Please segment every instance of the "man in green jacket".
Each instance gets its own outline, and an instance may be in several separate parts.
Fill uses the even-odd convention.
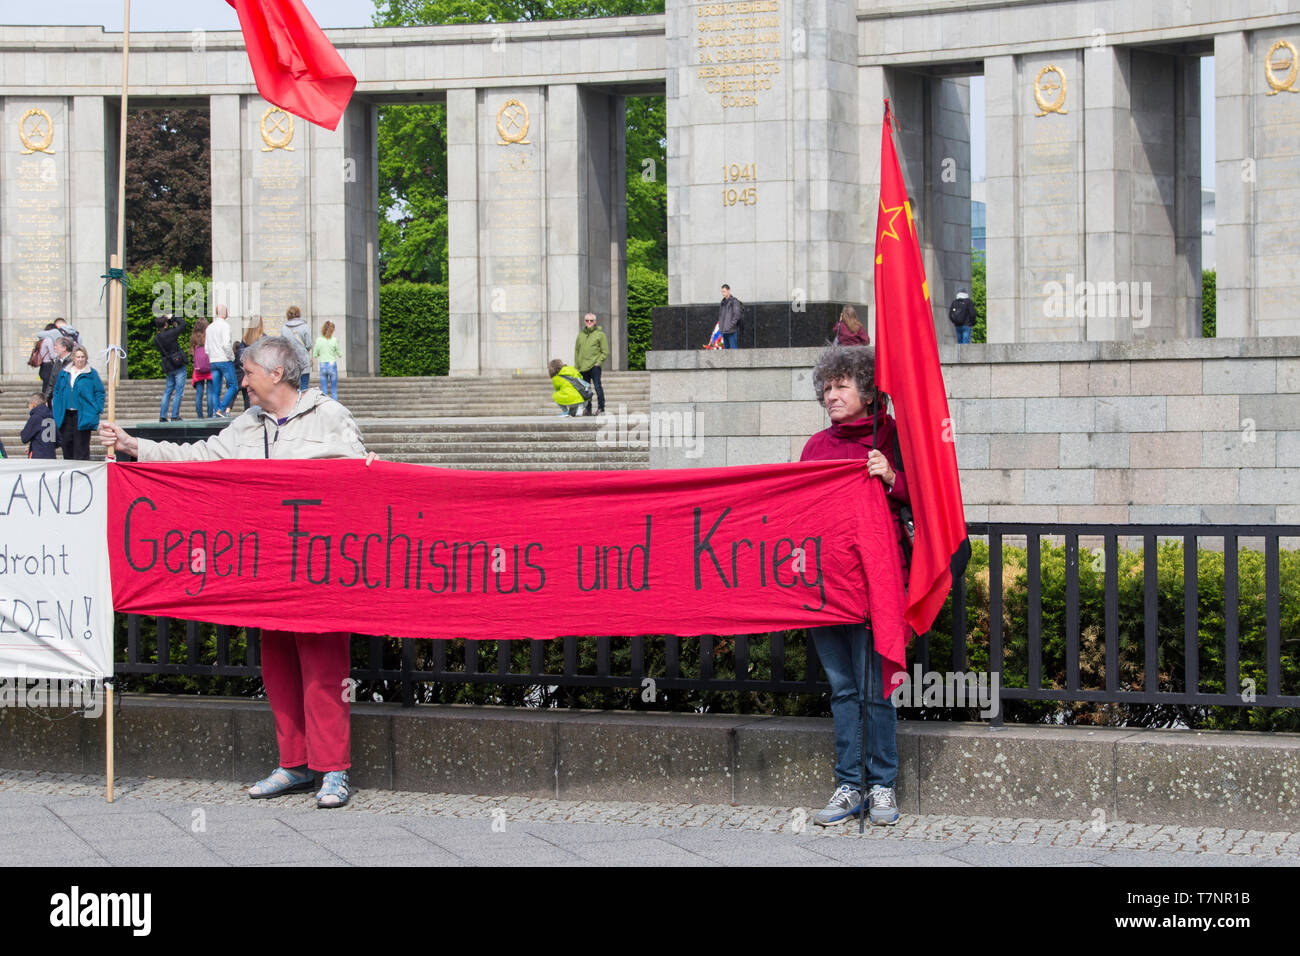
[[[605,398],[601,381],[601,365],[609,356],[609,345],[605,334],[596,324],[596,316],[592,313],[587,313],[575,344],[575,355],[574,364],[583,379],[594,386],[598,407],[597,414],[603,414],[605,410]],[[585,404],[586,415],[592,415],[591,402],[589,398]]]

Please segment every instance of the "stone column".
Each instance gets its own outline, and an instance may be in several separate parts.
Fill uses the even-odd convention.
[[[477,374],[480,370],[479,292],[481,281],[479,250],[479,153],[477,127],[477,91],[470,89],[454,89],[447,92],[447,120],[450,373],[455,374]]]
[[[5,317],[0,365],[6,375],[24,377],[30,373],[34,382],[35,371],[26,364],[36,333],[56,317],[72,318],[70,233],[73,217],[70,210],[69,174],[72,161],[71,120],[68,100],[60,97],[7,97],[2,102],[0,150],[0,234],[6,239],[0,246],[0,309]],[[103,333],[102,317],[95,332]]]
[[[82,342],[93,351],[103,348],[110,340],[120,345],[118,331],[108,328],[108,297],[101,276],[108,270],[110,245],[115,252],[116,238],[108,235],[107,211],[110,204],[116,205],[117,180],[109,181],[104,177],[106,144],[106,112],[103,98],[95,96],[76,96],[71,98],[70,125],[69,193],[71,210],[69,229],[71,290],[69,319],[82,334]]]
[[[376,155],[376,121],[374,105],[354,96],[337,130],[331,131],[312,125],[310,131],[312,154],[310,158],[312,207],[310,212],[312,292],[312,335],[318,335],[325,320],[335,322],[335,335],[344,347],[339,374],[372,375],[378,372],[377,298],[379,289],[375,279],[377,234]]]
[[[1020,186],[1017,174],[1018,130],[1014,97],[1017,71],[1014,55],[985,58],[986,134],[986,308],[987,342],[1008,343],[1018,341],[1021,327],[1020,272],[1018,209]]]
[[[625,262],[626,198],[624,143],[625,115],[622,98],[574,86],[551,86],[547,94],[547,174],[548,346],[550,357],[571,361],[582,314],[595,312],[610,341],[611,357],[605,368],[622,368],[626,366]]]
[[[558,91],[535,87],[505,88],[479,91],[477,104],[478,176],[479,282],[477,304],[480,370],[536,371],[544,369],[551,350],[551,317],[562,305],[576,310],[576,199],[573,110],[578,90],[571,86]],[[552,99],[561,118],[553,130],[550,117]],[[550,148],[552,135],[560,146]]]
[[[1294,27],[1216,36],[1216,244],[1218,283],[1218,335],[1300,335],[1300,320],[1294,303],[1300,298],[1300,243],[1294,225],[1300,217],[1300,167],[1297,163],[1296,130],[1300,123],[1300,82],[1290,78],[1300,37]]]
[[[666,7],[667,69],[669,264],[669,309],[656,312],[655,348],[698,347],[712,329],[723,281],[751,308],[751,326],[741,338],[742,345],[783,346],[823,341],[841,302],[858,300],[867,263],[860,243],[856,5],[848,0],[760,0],[737,7],[690,0],[670,0]]]
[[[242,97],[243,167],[248,178],[244,194],[244,280],[248,291],[246,313],[262,315],[268,335],[282,332],[288,306],[295,306],[318,329],[309,240],[312,223],[319,223],[326,250],[334,240],[326,231],[337,233],[342,229],[341,208],[333,217],[328,209],[313,209],[313,200],[323,197],[311,188],[315,171],[312,166],[313,134],[308,123],[271,106],[257,96]],[[338,168],[323,172],[338,177]]]
[[[1132,179],[1128,160],[1132,153],[1132,122],[1130,115],[1131,74],[1128,48],[1092,45],[1084,50],[1084,124],[1086,169],[1084,179],[1086,203],[1085,250],[1090,280],[1117,282],[1133,275],[1132,217],[1133,213]],[[1088,315],[1085,319],[1087,340],[1131,339],[1132,325],[1127,322],[1117,323],[1116,316]]]
[[[229,308],[232,336],[240,336],[251,315],[261,313],[262,303],[244,295],[244,255],[245,190],[243,124],[241,120],[241,96],[237,94],[220,94],[209,97],[212,271],[214,297]]]
[[[1217,337],[1242,337],[1257,335],[1253,288],[1254,190],[1256,179],[1256,165],[1251,142],[1250,50],[1247,33],[1235,32],[1216,36],[1214,41],[1216,102],[1215,158],[1216,313]]]

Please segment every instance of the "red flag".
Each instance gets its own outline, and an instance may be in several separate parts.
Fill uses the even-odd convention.
[[[927,631],[944,602],[955,576],[963,573],[970,553],[948,406],[938,355],[933,313],[910,204],[891,135],[892,115],[887,102],[882,140],[880,202],[875,246],[876,356],[875,374],[878,386],[892,397],[916,530],[904,619],[918,634]]]
[[[284,110],[330,130],[336,129],[356,85],[356,79],[300,0],[226,0],[237,11],[258,90],[263,98]]]

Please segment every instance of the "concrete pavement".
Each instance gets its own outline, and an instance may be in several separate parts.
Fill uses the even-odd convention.
[[[860,837],[855,822],[823,830],[810,822],[816,808],[657,803],[630,801],[572,801],[506,796],[458,795],[360,790],[346,809],[317,811],[312,794],[297,794],[269,801],[249,801],[241,784],[155,777],[118,778],[116,803],[105,803],[102,776],[0,769],[0,866],[241,866],[254,865],[797,866],[877,865],[883,858],[892,866],[1300,866],[1300,833],[1126,823],[1101,819],[1074,821],[904,814],[898,826],[870,828]]]

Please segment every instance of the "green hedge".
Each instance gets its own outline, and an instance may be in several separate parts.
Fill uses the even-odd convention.
[[[1139,726],[1185,725],[1221,729],[1300,731],[1300,710],[1256,707],[1191,708],[1160,705],[1075,704],[1052,702],[1012,702],[1005,711],[1008,720]],[[1183,550],[1178,540],[1160,544],[1157,551],[1157,672],[1154,689],[1164,692],[1185,688]],[[1200,548],[1197,555],[1198,687],[1201,692],[1243,694],[1243,685],[1225,688],[1224,554]],[[1142,550],[1119,550],[1118,662],[1121,690],[1145,690],[1144,564]],[[1244,549],[1239,552],[1239,678],[1254,680],[1256,695],[1266,691],[1264,554]],[[1003,687],[1028,687],[1028,581],[1026,549],[1006,547],[1003,553]],[[1066,547],[1043,543],[1041,554],[1042,687],[1060,689],[1066,686],[1065,629]],[[1081,550],[1079,571],[1080,687],[1089,690],[1104,690],[1105,673],[1104,561],[1100,553]],[[1300,550],[1280,552],[1282,694],[1300,694]],[[988,668],[988,545],[976,541],[967,575],[967,654],[972,670]],[[932,668],[947,671],[951,657],[951,601],[938,617],[930,636]]]
[[[654,307],[667,305],[668,284],[666,275],[635,263],[629,263],[627,271],[627,296],[628,368],[634,370],[645,370],[645,353],[650,349],[652,311]]]
[[[127,377],[134,379],[157,379],[163,376],[159,352],[152,340],[157,331],[154,321],[155,314],[171,313],[184,316],[192,331],[194,318],[210,316],[207,306],[209,277],[201,271],[183,272],[178,269],[152,266],[128,275],[127,310]],[[190,355],[188,332],[180,337],[181,347]],[[180,276],[180,295],[176,295],[176,278]]]
[[[449,322],[448,287],[444,284],[415,283],[405,280],[394,280],[380,286],[380,375],[385,376],[416,376],[447,375],[449,368]]]

